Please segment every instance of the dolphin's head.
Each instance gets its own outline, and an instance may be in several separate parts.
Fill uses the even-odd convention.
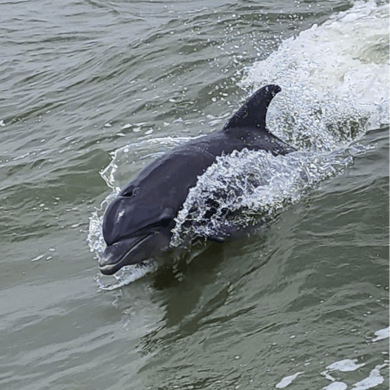
[[[169,209],[162,209],[156,205],[151,205],[138,199],[136,201],[132,198],[133,190],[130,197],[125,190],[108,206],[103,219],[103,235],[106,242],[107,246],[99,262],[99,268],[102,273],[108,275],[112,275],[124,266],[139,263],[143,261],[160,255],[164,252],[168,250],[170,241],[172,235],[171,231],[175,224],[173,211]]]

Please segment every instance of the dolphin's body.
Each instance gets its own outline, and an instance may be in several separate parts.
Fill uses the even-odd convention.
[[[282,89],[276,85],[268,85],[255,92],[227,123],[221,131],[201,137],[176,148],[154,161],[143,169],[134,180],[124,187],[115,200],[110,204],[105,213],[103,223],[103,235],[107,245],[99,264],[102,274],[113,274],[126,265],[135,264],[154,257],[168,250],[175,223],[174,219],[183,205],[191,188],[195,186],[198,178],[216,161],[216,157],[244,149],[269,151],[274,155],[284,155],[295,150],[269,132],[266,127],[266,113],[271,100]]]

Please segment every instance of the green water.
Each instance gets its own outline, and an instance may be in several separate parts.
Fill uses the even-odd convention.
[[[249,95],[249,85],[263,80],[253,78],[244,83],[256,63],[276,54],[283,43],[296,51],[288,39],[352,8],[349,1],[293,2],[279,0],[268,4],[243,1],[180,1],[141,1],[3,2],[0,7],[0,86],[0,127],[1,293],[0,388],[7,389],[269,389],[286,387],[290,389],[359,388],[357,383],[369,379],[359,389],[388,389],[388,339],[374,334],[388,327],[389,237],[389,157],[388,84],[383,86],[386,92],[366,90],[364,111],[357,91],[348,103],[369,122],[357,141],[364,148],[343,171],[306,190],[299,201],[283,209],[257,236],[221,244],[212,244],[189,264],[181,280],[154,272],[115,291],[103,292],[97,287],[97,260],[88,245],[89,219],[111,191],[99,173],[111,162],[110,153],[123,146],[148,141],[140,156],[120,168],[132,176],[162,147],[147,140],[204,134],[218,129]],[[357,73],[349,74],[352,86],[372,85],[388,67],[388,30],[374,33],[357,57],[340,58]],[[352,12],[338,22],[341,27],[357,13],[358,31],[381,6],[388,22],[388,7],[370,2],[362,12]],[[310,91],[312,83],[309,72],[290,79],[299,91]],[[322,73],[332,89],[337,89],[348,77],[333,80],[337,69],[325,69]],[[327,108],[334,117],[344,107],[337,101]],[[351,27],[350,34],[342,33],[347,47],[356,32]],[[278,78],[286,70],[281,64],[272,66]],[[322,29],[318,30],[320,42],[330,39]],[[327,367],[341,361],[346,361],[338,371]],[[301,113],[298,105],[292,114],[297,119]],[[300,373],[285,383],[282,379]],[[329,61],[326,52],[320,62]],[[295,138],[287,131],[283,138]]]

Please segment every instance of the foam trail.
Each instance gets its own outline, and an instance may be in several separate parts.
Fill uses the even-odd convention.
[[[289,141],[299,148],[312,146],[319,150],[329,149],[344,141],[349,142],[364,134],[366,130],[389,126],[389,39],[388,30],[389,4],[378,5],[373,1],[356,3],[350,10],[334,15],[326,22],[320,26],[315,25],[298,35],[283,42],[277,51],[271,54],[266,60],[256,63],[247,70],[247,74],[241,84],[246,89],[256,89],[263,84],[276,83],[282,87],[283,93],[279,94],[270,108],[270,116],[269,127],[280,135],[288,135]]]

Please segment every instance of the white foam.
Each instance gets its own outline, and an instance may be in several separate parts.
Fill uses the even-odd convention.
[[[89,219],[89,229],[87,239],[88,244],[91,252],[95,252],[98,257],[105,251],[106,245],[103,236],[102,228],[102,224],[104,212],[107,207],[116,196],[118,192],[114,191],[104,199],[99,208],[94,211]]]
[[[348,386],[343,382],[334,382],[324,387],[323,386],[323,390],[344,390],[348,388]]]
[[[360,364],[356,364],[357,360],[355,358],[354,360],[348,359],[343,359],[345,360],[338,361],[326,367],[328,370],[335,371],[347,372],[354,371],[361,367],[365,365],[364,363]]]
[[[390,334],[390,327],[386,327],[388,328],[381,329],[377,331],[374,333],[376,337],[375,339],[371,340],[375,342],[384,339],[389,338]]]
[[[367,390],[375,387],[383,383],[384,379],[380,373],[380,369],[386,366],[385,365],[385,364],[381,365],[377,365],[370,373],[368,377],[363,380],[358,382],[353,385],[352,390]]]
[[[36,257],[32,259],[31,258],[31,262],[35,262],[40,260],[45,257],[43,256],[45,255],[40,255]]]
[[[349,359],[345,359],[340,361],[335,362],[327,366],[325,371],[321,373],[327,379],[334,382],[323,389],[330,390],[342,389],[346,388],[342,386],[346,385],[342,382],[336,382],[332,375],[329,373],[334,371],[345,372],[352,372],[365,365],[364,363],[360,364],[356,364],[357,360],[355,359],[353,360]]]
[[[276,388],[281,389],[286,387],[292,383],[299,375],[303,373],[304,372],[297,372],[296,374],[289,376],[283,378],[279,383],[275,385]]]
[[[318,130],[336,123],[343,123],[357,119],[366,123],[366,128],[370,129],[389,124],[389,45],[388,24],[389,4],[379,6],[373,1],[368,2],[357,2],[350,10],[337,14],[320,26],[315,25],[298,35],[283,42],[277,51],[271,54],[266,60],[258,62],[248,69],[247,75],[241,83],[245,88],[256,89],[263,84],[276,83],[282,87],[284,95],[276,98],[275,105],[271,109],[274,113],[274,128],[279,128],[287,121],[289,127],[296,127],[293,131],[297,133],[294,137],[299,144],[299,133],[310,134],[313,126]]]
[[[347,373],[355,371],[366,365],[365,363],[357,364],[357,359],[344,359],[331,364],[326,367],[326,372],[325,370],[322,374],[329,380],[333,382],[322,389],[324,390],[345,390],[348,386],[343,382],[336,381],[329,373],[330,372],[339,371],[337,372]],[[378,365],[373,369],[370,372],[369,376],[361,381],[358,382],[353,385],[352,390],[367,390],[377,386],[384,382],[384,378],[380,373],[380,369],[386,366],[386,364],[381,364],[383,365]]]

